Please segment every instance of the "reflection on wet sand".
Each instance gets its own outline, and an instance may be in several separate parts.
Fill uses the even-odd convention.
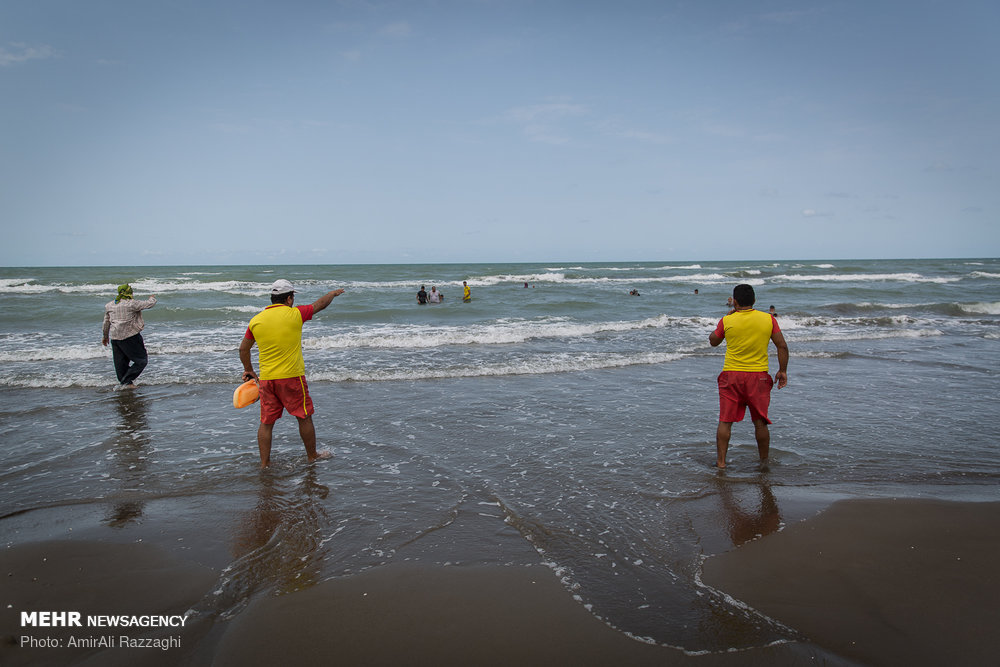
[[[324,532],[330,520],[322,504],[329,496],[330,488],[318,482],[315,467],[310,465],[304,470],[282,472],[273,468],[259,472],[256,504],[240,515],[232,531],[231,552],[233,560],[220,574],[218,583],[193,609],[194,613],[210,618],[233,619],[259,594],[287,593],[308,588],[320,582],[323,562],[327,552]]]
[[[233,556],[247,587],[253,589],[273,587],[282,592],[294,591],[313,585],[319,581],[323,558],[322,528],[329,521],[321,502],[329,496],[329,488],[318,482],[315,467],[310,465],[299,478],[284,479],[270,471],[262,471],[256,506],[242,516],[236,529],[232,545]]]
[[[140,495],[147,472],[148,455],[151,450],[150,430],[147,417],[148,403],[139,391],[132,390],[116,392],[113,399],[118,418],[112,443],[111,476],[119,480],[119,497],[109,509],[103,521],[111,527],[121,528],[132,522],[137,522],[142,515],[145,503]]]
[[[724,474],[716,477],[720,500],[725,511],[727,533],[735,546],[739,546],[753,539],[776,532],[781,525],[781,517],[776,498],[772,492],[765,472],[752,485],[758,487],[759,501],[755,511],[747,511],[735,497],[733,484],[725,479]]]

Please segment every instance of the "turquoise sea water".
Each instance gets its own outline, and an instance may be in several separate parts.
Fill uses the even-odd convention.
[[[219,585],[197,613],[232,618],[251,597],[404,559],[517,563],[539,558],[551,566],[584,605],[622,631],[693,651],[717,651],[787,638],[789,632],[699,583],[700,560],[840,496],[911,496],[998,500],[1000,456],[986,429],[999,415],[1000,259],[931,260],[233,267],[0,268],[0,321],[0,422],[6,445],[0,452],[0,532],[6,545],[46,537],[146,540],[180,550],[220,569]],[[337,287],[347,291],[305,328],[303,344],[320,445],[334,451],[334,460],[309,467],[291,419],[276,426],[273,471],[257,472],[256,409],[233,410],[230,397],[242,371],[236,351],[249,318],[267,304],[268,285],[278,277],[292,279],[304,304]],[[790,347],[789,386],[772,397],[772,463],[760,471],[749,423],[735,425],[730,470],[721,476],[712,471],[721,349],[708,346],[708,334],[726,311],[726,298],[739,281],[755,285],[761,310],[773,304]],[[110,353],[100,345],[102,307],[127,280],[140,298],[154,293],[160,302],[145,314],[150,363],[136,392],[116,392]],[[414,295],[421,284],[443,291],[445,303],[418,307]],[[438,538],[461,524],[463,538],[447,545]],[[473,301],[461,303],[462,280],[472,287]]]

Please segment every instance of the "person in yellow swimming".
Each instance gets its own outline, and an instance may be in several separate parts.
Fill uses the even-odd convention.
[[[740,284],[733,289],[733,310],[721,319],[709,338],[710,346],[715,347],[726,341],[726,353],[722,372],[718,378],[720,413],[717,431],[717,468],[725,469],[732,424],[743,420],[748,407],[755,429],[755,437],[761,462],[766,462],[769,455],[769,425],[771,421],[768,416],[770,393],[775,382],[780,390],[787,384],[788,347],[776,319],[771,314],[754,310],[755,294],[752,285]],[[779,369],[773,380],[769,375],[768,346],[771,341],[776,347]]]
[[[270,305],[251,319],[239,349],[239,356],[244,368],[243,381],[255,380],[259,383],[261,417],[257,436],[262,468],[269,467],[273,427],[285,410],[297,418],[299,431],[310,462],[333,456],[326,449],[317,453],[315,428],[312,419],[314,409],[306,381],[301,344],[302,326],[316,314],[328,307],[335,297],[343,293],[343,289],[332,290],[310,305],[294,306],[295,290],[291,282],[281,278],[272,284]],[[252,368],[251,349],[256,342],[259,350],[260,376]]]
[[[463,281],[463,302],[467,302],[471,301],[471,290],[467,283],[467,281]]]

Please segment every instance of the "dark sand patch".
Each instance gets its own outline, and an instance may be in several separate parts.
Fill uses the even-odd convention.
[[[871,665],[974,665],[997,664],[1000,653],[1000,581],[997,562],[1000,544],[1000,503],[956,503],[920,500],[847,500],[836,503],[816,517],[705,561],[702,580],[798,631],[816,643],[835,652]]]

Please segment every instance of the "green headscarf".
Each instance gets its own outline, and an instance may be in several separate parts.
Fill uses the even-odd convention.
[[[115,301],[115,303],[119,303],[123,299],[133,299],[133,290],[129,284],[123,284],[118,286],[118,296]]]

